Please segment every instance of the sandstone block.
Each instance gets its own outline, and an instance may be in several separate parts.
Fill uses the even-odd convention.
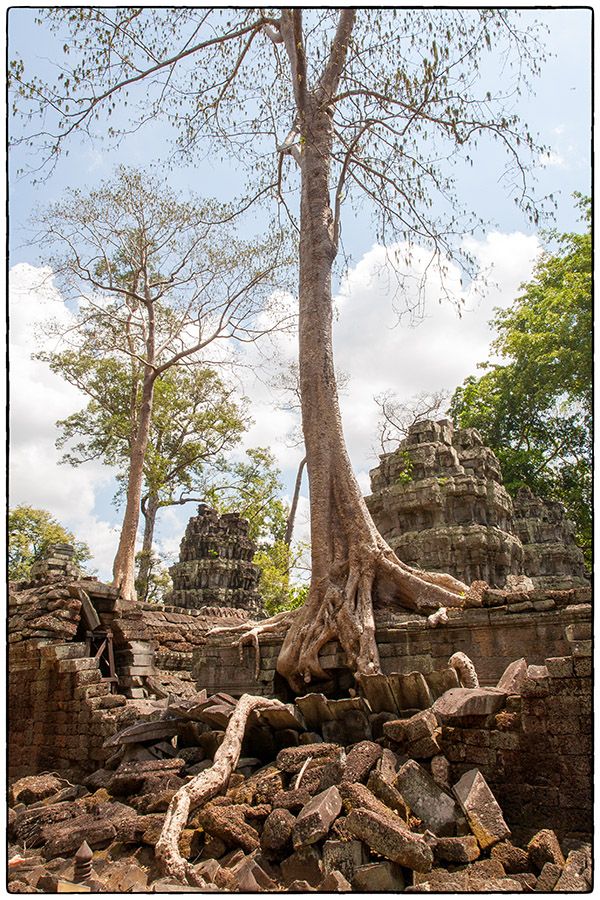
[[[282,770],[289,773],[294,774],[300,771],[306,760],[310,757],[313,759],[325,758],[333,760],[339,760],[341,756],[342,750],[337,744],[329,743],[319,743],[310,745],[301,745],[284,749],[279,752],[276,759],[276,765]]]
[[[545,863],[537,880],[534,890],[537,892],[549,893],[553,890],[561,874],[562,870],[561,866],[549,862]]]
[[[511,874],[526,873],[529,869],[529,858],[527,852],[514,845],[509,841],[503,841],[493,846],[491,853],[491,858],[500,862],[503,866],[506,873]]]
[[[336,870],[334,870],[327,874],[321,883],[318,888],[319,892],[325,893],[334,892],[347,892],[351,891],[351,885],[342,873]]]
[[[558,657],[548,658],[544,661],[549,674],[553,678],[571,678],[573,675],[573,661],[572,657],[569,656],[565,657]]]
[[[457,864],[467,864],[476,860],[480,854],[480,849],[476,838],[472,835],[457,837],[439,837],[434,847],[434,859],[436,862]]]
[[[549,829],[543,829],[536,834],[528,843],[527,851],[530,862],[535,871],[540,872],[547,861],[553,863],[562,867],[566,864],[555,832]]]
[[[323,846],[323,866],[326,873],[336,870],[342,873],[348,881],[353,882],[355,872],[366,862],[366,856],[364,846],[361,841],[353,840],[346,841],[336,840],[326,840]]]
[[[392,861],[416,871],[425,872],[431,869],[433,861],[433,854],[429,845],[422,836],[414,834],[401,826],[396,816],[391,813],[383,814],[360,808],[351,811],[346,820],[346,828],[358,838],[366,843],[371,849]]]
[[[337,787],[333,786],[313,797],[300,812],[293,827],[293,843],[296,850],[302,847],[315,843],[327,834],[336,817],[340,814],[342,807],[342,799]]]
[[[378,771],[373,771],[370,775],[367,784],[367,789],[379,800],[392,810],[396,810],[404,821],[407,823],[410,811],[408,804],[394,785],[385,780]]]
[[[14,782],[10,790],[10,802],[13,806],[19,803],[27,805],[40,801],[57,793],[63,786],[63,782],[57,776],[50,774],[44,774],[42,775],[36,775],[26,776]]]
[[[498,712],[505,704],[507,693],[496,688],[483,688],[455,688],[448,691],[434,702],[433,710],[439,721],[450,724],[461,719],[477,716],[487,716]]]
[[[321,882],[323,878],[323,863],[321,855],[316,848],[309,846],[298,850],[281,862],[281,871],[285,885],[291,886],[294,881],[301,880],[306,882],[312,887],[316,888]]]
[[[366,777],[382,754],[382,748],[377,744],[371,741],[363,741],[353,746],[348,754],[342,780],[352,783],[359,782],[363,782]]]
[[[371,893],[384,892],[402,892],[405,888],[405,881],[401,867],[389,861],[363,865],[358,868],[352,881],[352,890],[359,892]]]
[[[510,836],[510,831],[503,818],[501,810],[484,778],[476,768],[464,774],[453,788],[454,793],[482,849],[486,849]]]
[[[519,694],[527,671],[527,662],[525,658],[521,658],[509,664],[497,684],[497,689],[508,694]]]
[[[273,796],[272,803],[273,808],[280,808],[298,812],[309,802],[310,798],[309,792],[301,788],[287,791],[279,791]]]
[[[438,836],[449,836],[455,834],[455,824],[460,815],[460,810],[452,797],[445,793],[427,772],[416,762],[410,760],[400,768],[396,779],[395,786],[408,804],[414,815],[421,819],[426,828]]]
[[[564,868],[553,889],[554,892],[589,892],[592,887],[592,872],[589,854],[582,850],[573,850],[568,855]]]

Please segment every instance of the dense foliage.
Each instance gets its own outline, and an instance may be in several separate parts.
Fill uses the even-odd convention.
[[[461,427],[476,427],[500,459],[507,489],[514,494],[522,484],[541,496],[562,501],[576,527],[577,539],[590,563],[592,542],[591,493],[592,427],[592,293],[591,210],[589,198],[577,197],[587,227],[583,233],[549,233],[547,246],[536,266],[534,274],[512,306],[497,313],[493,324],[499,334],[492,347],[507,361],[503,364],[483,364],[487,371],[480,377],[470,376],[452,397],[451,411],[455,424]]]
[[[72,532],[62,526],[48,511],[21,504],[10,510],[8,516],[8,580],[29,580],[32,563],[44,556],[49,546],[55,543],[66,543],[72,545],[75,551],[74,561],[81,566],[92,557],[87,544],[76,539]]]

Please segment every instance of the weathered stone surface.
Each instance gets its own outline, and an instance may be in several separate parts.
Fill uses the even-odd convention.
[[[334,892],[349,892],[351,889],[351,885],[341,872],[335,870],[328,873],[319,886],[318,890],[323,893]]]
[[[339,787],[339,791],[343,800],[344,809],[348,812],[354,809],[361,808],[368,809],[383,815],[389,814],[390,810],[386,803],[377,798],[369,789],[360,783],[354,784],[343,783]]]
[[[383,729],[385,736],[399,744],[401,749],[412,758],[429,758],[440,753],[440,748],[437,740],[438,726],[436,716],[432,710],[428,709],[418,713],[406,719],[393,720],[384,724]]]
[[[574,850],[570,851],[561,874],[556,883],[553,889],[554,892],[587,892],[591,890],[592,886],[592,877],[591,856],[589,850]]]
[[[44,842],[42,853],[46,859],[52,859],[58,856],[73,856],[84,840],[94,849],[108,845],[116,836],[116,830],[111,822],[93,815],[86,814],[70,820],[47,826],[42,829],[42,838]]]
[[[382,750],[381,746],[371,741],[362,741],[352,747],[347,756],[342,781],[352,783],[364,781],[375,764],[382,754]]]
[[[562,867],[553,863],[547,862],[549,863],[545,863],[537,880],[534,890],[537,892],[549,893],[553,890],[562,872]]]
[[[125,796],[136,793],[141,792],[147,780],[156,788],[158,780],[173,778],[178,776],[185,767],[185,759],[175,759],[168,759],[127,762],[122,763],[114,774],[108,786],[109,793],[116,796]]]
[[[311,796],[308,791],[301,788],[287,791],[279,791],[273,796],[272,804],[274,808],[280,808],[298,812],[309,802]]]
[[[511,662],[497,683],[497,689],[507,694],[519,694],[525,678],[527,670],[527,660],[523,658]]]
[[[40,801],[55,794],[60,791],[64,784],[58,777],[52,774],[43,774],[24,777],[14,782],[10,790],[10,802],[12,806],[21,803],[28,805],[32,803]]]
[[[379,772],[373,771],[370,775],[367,783],[367,787],[377,799],[386,805],[389,809],[396,810],[404,822],[408,822],[410,809],[407,803],[394,785],[383,778]]]
[[[224,806],[212,801],[199,812],[198,820],[203,829],[219,838],[228,846],[241,848],[248,853],[259,847],[259,838],[257,830],[244,820],[244,813],[247,808],[243,805],[232,805]]]
[[[393,892],[402,892],[405,888],[404,876],[400,866],[390,861],[362,865],[356,871],[352,883],[353,890],[366,893]]]
[[[486,849],[503,840],[510,837],[510,830],[504,820],[501,810],[483,776],[477,769],[472,769],[464,774],[460,780],[453,787],[454,793],[482,849]]]
[[[333,786],[313,797],[300,812],[293,827],[293,842],[295,850],[315,843],[327,835],[335,819],[342,810],[342,799],[337,787]]]
[[[371,849],[394,862],[417,871],[424,872],[431,870],[433,860],[432,850],[424,838],[409,831],[401,826],[396,816],[389,812],[385,815],[368,810],[359,808],[351,811],[346,820],[346,828],[358,838],[366,843]]]
[[[323,866],[326,873],[337,870],[341,872],[348,881],[353,882],[355,871],[366,862],[366,855],[364,846],[361,841],[353,840],[344,841],[338,840],[326,840],[323,846]]]
[[[503,841],[492,847],[491,854],[491,858],[500,862],[503,866],[507,874],[513,874],[524,873],[529,870],[529,858],[527,852],[507,841]]]
[[[455,837],[439,837],[434,847],[434,858],[435,862],[458,864],[468,864],[478,859],[480,853],[480,849],[476,838],[472,835]]]
[[[553,863],[562,867],[565,865],[565,860],[555,833],[549,829],[543,829],[535,834],[528,844],[527,851],[530,863],[535,871],[540,872],[547,862]]]
[[[445,793],[427,772],[416,762],[410,760],[399,769],[395,785],[415,816],[421,819],[425,826],[438,836],[452,836],[455,832],[455,824],[460,814],[460,810],[452,797]]]
[[[298,773],[308,758],[316,759],[325,758],[329,760],[336,760],[341,758],[341,749],[337,744],[329,743],[319,743],[310,745],[301,745],[284,749],[279,752],[276,759],[276,763],[279,768],[284,771],[293,774]]]
[[[290,886],[294,881],[299,880],[305,881],[311,886],[315,888],[320,884],[323,878],[323,864],[321,855],[314,847],[310,846],[298,850],[281,862],[281,872],[283,877],[284,883]]]
[[[251,856],[246,857],[230,869],[236,879],[237,890],[241,893],[250,893],[275,890],[276,885],[256,859]]]
[[[433,703],[433,711],[440,722],[451,723],[457,720],[479,716],[487,716],[498,712],[504,706],[506,699],[506,693],[495,688],[455,688],[448,691]]]

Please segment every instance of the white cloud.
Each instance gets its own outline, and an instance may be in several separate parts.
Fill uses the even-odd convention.
[[[559,152],[553,151],[539,153],[538,160],[538,164],[544,168],[554,167],[563,169],[568,167],[567,162],[563,156]]]

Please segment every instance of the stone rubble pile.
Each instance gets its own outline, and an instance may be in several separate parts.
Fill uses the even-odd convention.
[[[199,504],[197,516],[190,518],[180,548],[180,560],[169,569],[173,583],[173,591],[166,599],[167,605],[188,609],[201,609],[205,607],[228,607],[243,609],[256,614],[262,614],[262,601],[257,589],[261,570],[252,562],[256,547],[248,536],[248,522],[237,513],[220,515],[214,510],[204,504]]]
[[[511,664],[495,688],[461,686],[454,667],[437,674],[437,683],[413,676],[367,676],[365,695],[333,700],[316,693],[297,698],[296,703],[254,712],[248,723],[238,764],[226,791],[191,813],[180,839],[180,849],[212,891],[232,892],[368,892],[589,891],[591,887],[591,845],[574,838],[560,842],[550,826],[524,838],[512,835],[499,804],[479,768],[471,766],[457,780],[440,744],[443,729],[480,725],[507,715],[506,700],[543,674],[521,659]],[[223,692],[209,696],[202,690],[192,698],[146,702],[146,714],[104,741],[111,754],[104,766],[76,785],[52,773],[21,778],[11,785],[9,819],[9,890],[16,892],[66,891],[75,877],[76,856],[85,841],[92,851],[91,871],[79,887],[107,892],[140,891],[169,892],[194,891],[160,874],[153,852],[170,800],[182,785],[211,765],[237,701]],[[85,846],[79,857],[79,871],[89,863]]]

